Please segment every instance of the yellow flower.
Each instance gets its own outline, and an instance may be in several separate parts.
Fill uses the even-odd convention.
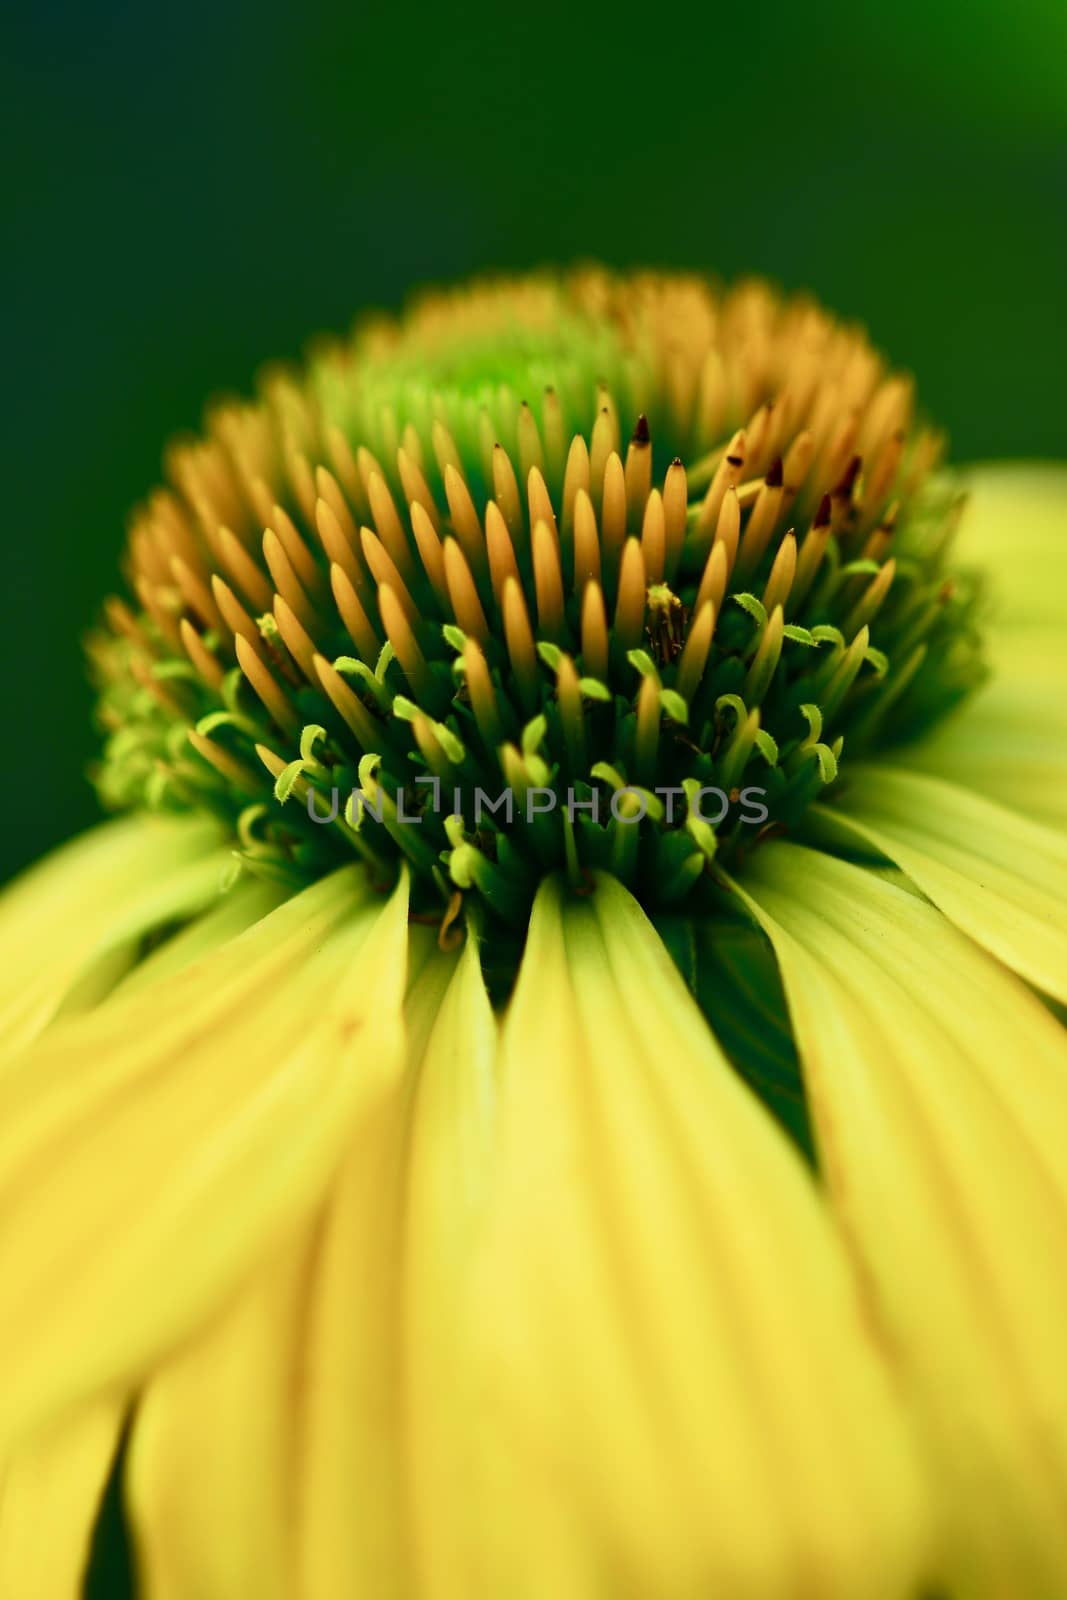
[[[940,470],[938,435],[913,423],[911,384],[812,302],[692,279],[589,271],[440,293],[315,355],[305,375],[267,373],[257,405],[226,404],[168,458],[169,481],[134,518],[127,562],[132,601],[112,600],[90,648],[106,739],[96,783],[120,816],[55,853],[0,900],[0,1594],[35,1600],[136,1591],[151,1600],[524,1600],[1060,1597],[1067,1593],[1067,915],[1067,472],[1051,466]],[[120,1501],[135,1575],[106,1574],[102,1551]]]

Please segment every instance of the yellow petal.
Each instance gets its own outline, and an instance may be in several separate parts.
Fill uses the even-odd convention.
[[[949,779],[1049,826],[1067,828],[1067,687],[1043,675],[1042,662],[1032,663],[1036,650],[1032,646],[997,664],[991,681],[922,740],[895,753],[896,759],[913,769]]]
[[[485,1214],[494,1117],[497,1028],[485,989],[475,942],[469,939],[442,1002],[419,1069],[409,1133],[403,1285],[404,1412],[414,1580],[421,1600],[466,1600],[478,1591],[478,1547],[485,1527],[478,1500],[479,1434],[493,1419],[480,1413],[482,1396],[471,1368],[472,1342],[469,1313],[471,1265]]]
[[[245,1595],[260,1600],[295,1600],[296,1441],[305,1294],[310,1267],[310,1234],[262,1269],[218,1320],[152,1378],[135,1414],[127,1467],[128,1498],[143,1585],[153,1600],[232,1600]]]
[[[901,762],[968,786],[1035,819],[1057,826],[1067,826],[1067,468],[1061,465],[1002,463],[968,469],[963,479],[972,496],[959,529],[959,559],[987,571],[990,591],[989,615],[984,625],[992,680],[922,740],[900,753]]]
[[[491,1119],[496,1029],[473,941],[459,958],[438,953],[428,930],[413,929],[406,1075],[359,1126],[322,1212],[296,1247],[266,1265],[226,1312],[152,1379],[135,1424],[130,1451],[130,1498],[145,1582],[152,1600],[228,1600],[246,1594],[281,1600],[333,1600],[340,1594],[469,1598],[479,1522],[471,1456],[475,1441],[462,1323],[473,1231],[478,1222]]]
[[[361,870],[345,868],[293,898],[242,935],[170,978],[52,1029],[10,1066],[0,1088],[0,1278],[5,1288],[5,1314],[0,1330],[0,1365],[20,1376],[0,1394],[0,1437],[7,1439],[114,1381],[133,1377],[201,1322],[277,1239],[308,1215],[323,1193],[360,1116],[387,1094],[402,1064],[401,1004],[406,954],[406,884],[387,903],[368,895]]]
[[[232,885],[218,901],[136,963],[114,992],[121,992],[124,1001],[133,993],[174,974],[241,934],[283,903],[292,892],[277,883],[245,876]]]
[[[1035,823],[951,783],[880,764],[850,769],[834,814],[844,816],[862,836],[895,861],[939,908],[966,933],[1030,982],[1061,1001],[1067,1002],[1067,836]]]
[[[106,1400],[94,1403],[42,1437],[27,1442],[0,1473],[0,1594],[13,1600],[80,1600],[91,1535],[118,1441],[123,1416],[119,1406]]]
[[[1067,1593],[1067,1184],[1067,1035],[1023,985],[956,931],[933,906],[856,866],[777,842],[751,854],[742,886],[776,948],[803,1062],[823,1167],[839,1216],[925,1429],[943,1523],[942,1585],[954,1596],[1055,1597]]]
[[[1061,464],[1002,462],[969,467],[962,478],[970,497],[958,534],[956,551],[961,559],[988,569],[993,589],[995,625],[1001,629],[1022,629],[1061,633],[1067,622],[1067,466]],[[1067,671],[1067,663],[1061,642],[1058,656],[1061,671]]]
[[[478,1221],[490,1115],[495,1028],[472,941],[460,958],[428,954],[408,1005],[409,1069],[404,1090],[360,1128],[331,1201],[318,1252],[307,1322],[306,1387],[300,1450],[300,1579],[297,1592],[304,1600],[363,1593],[386,1600],[416,1593],[462,1600],[476,1591],[468,1580],[471,1540],[484,1521],[472,1488],[472,1417],[461,1367],[465,1353],[460,1322],[470,1263],[470,1233]]]
[[[601,1595],[899,1596],[910,1593],[923,1555],[923,1518],[917,1479],[841,1250],[800,1158],[727,1064],[660,941],[629,894],[602,875],[590,899],[569,899],[555,880],[541,886],[504,1035],[498,1152],[475,1320],[489,1373],[485,1388],[503,1435],[485,1493],[485,1523],[497,1532],[497,1592],[516,1596]]]
[[[298,1574],[296,1592],[302,1600],[326,1600],[329,1595],[367,1594],[387,1600],[403,1595],[408,1569],[401,1456],[399,1332],[404,1161],[411,1075],[360,1122],[329,1196],[316,1247],[315,1270],[305,1314],[306,1359],[298,1455]],[[426,930],[414,929],[412,964],[421,956],[425,982],[415,981],[414,997],[436,1007],[446,980],[435,961],[426,975]],[[424,1038],[425,1009],[416,1003],[417,1019],[407,1006],[408,1031]],[[417,1044],[410,1039],[409,1060]]]
[[[201,819],[168,818],[140,814],[103,824],[52,854],[14,883],[0,899],[0,1053],[11,1052],[31,1040],[62,1008],[72,1011],[94,1003],[127,969],[144,934],[158,926],[193,913],[216,898],[223,870],[230,857],[215,823]]]

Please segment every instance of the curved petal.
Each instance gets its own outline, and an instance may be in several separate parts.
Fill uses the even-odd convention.
[[[1067,1002],[1067,837],[947,782],[882,764],[850,769],[833,810],[836,817],[844,816],[865,839],[889,856],[956,925],[1027,980],[1062,1002]]]
[[[275,1241],[309,1213],[324,1191],[358,1118],[389,1092],[402,1062],[401,1004],[407,942],[405,883],[387,904],[369,894],[359,868],[345,868],[296,896],[229,944],[163,981],[52,1029],[10,1066],[0,1088],[0,1274],[6,1305],[0,1329],[0,1365],[19,1379],[0,1392],[0,1436],[8,1439],[118,1379],[130,1379],[203,1320]]]
[[[727,1064],[658,937],[628,893],[613,879],[598,875],[592,897],[571,899],[554,879],[540,888],[502,1046],[499,1146],[475,1316],[502,1438],[484,1509],[504,1551],[525,1546],[524,1564],[484,1590],[518,1595],[660,1594],[898,1596],[911,1592],[922,1562],[923,1512],[909,1454],[838,1243],[800,1158]]]
[[[306,1362],[299,1445],[298,1566],[296,1593],[304,1600],[335,1594],[375,1594],[386,1600],[401,1600],[410,1570],[404,1504],[401,1425],[400,1285],[402,1276],[404,1163],[411,1084],[410,1073],[399,1091],[380,1103],[373,1117],[364,1119],[330,1194],[318,1247],[305,1324]],[[410,1060],[424,1041],[448,978],[440,963],[433,960],[414,985],[407,1009]]]
[[[915,770],[946,778],[1049,826],[1067,828],[1067,684],[1051,683],[1039,664],[1027,675],[1025,668],[1026,654],[1033,655],[1033,649],[996,669],[992,680],[921,741],[894,752],[894,760]]]
[[[1023,985],[961,935],[930,904],[860,868],[796,846],[775,842],[751,854],[742,891],[775,945],[797,1036],[822,1163],[838,1215],[925,1427],[943,1523],[942,1583],[953,1595],[1055,1597],[1067,1592],[1067,1376],[1063,1356],[1067,1325],[1067,1177],[1067,1035]]]
[[[305,1295],[310,1271],[311,1239],[307,1234],[259,1271],[223,1315],[153,1376],[135,1415],[126,1470],[127,1496],[144,1588],[153,1600],[228,1600],[237,1596],[255,1596],[257,1600],[294,1600],[297,1418]]]
[[[408,1011],[411,1044],[406,1091],[373,1123],[365,1121],[332,1197],[319,1253],[307,1324],[307,1382],[300,1448],[300,1569],[297,1593],[304,1599],[362,1593],[398,1600],[414,1594],[460,1600],[480,1591],[470,1577],[474,1533],[486,1522],[472,1480],[477,1417],[471,1408],[463,1318],[470,1267],[470,1239],[479,1218],[491,1112],[496,1030],[473,940],[458,960],[433,953],[413,989]]]
[[[498,1031],[484,983],[476,944],[471,938],[447,990],[420,1067],[409,1132],[409,1178],[406,1192],[403,1291],[404,1412],[406,1447],[405,1479],[412,1516],[411,1540],[415,1591],[426,1600],[465,1600],[479,1592],[477,1547],[483,1532],[477,1477],[481,1433],[493,1425],[472,1375],[469,1315],[471,1268],[488,1198],[495,1111]]]
[[[971,468],[963,478],[972,495],[960,527],[957,547],[960,558],[988,570],[992,598],[987,626],[992,680],[948,719],[898,756],[903,763],[966,785],[1033,818],[1055,825],[1067,826],[1067,467],[1059,465],[1003,463]]]
[[[244,1594],[279,1600],[328,1600],[347,1594],[467,1600],[476,1589],[472,1548],[481,1519],[471,1466],[478,1433],[462,1330],[473,1233],[479,1221],[492,1115],[496,1030],[473,939],[458,958],[437,952],[427,929],[413,929],[407,1072],[356,1131],[342,1169],[314,1226],[282,1257],[272,1260],[217,1321],[152,1379],[135,1422],[129,1458],[130,1497],[146,1586],[154,1600],[229,1600]]]
[[[44,1436],[30,1441],[14,1456],[0,1476],[0,1594],[32,1600],[80,1600],[92,1532],[122,1427],[122,1408],[113,1402],[101,1399]]]
[[[238,879],[215,904],[202,912],[137,963],[114,990],[126,1001],[132,994],[172,976],[249,929],[288,899],[293,891],[274,881],[251,877]]]
[[[971,466],[960,475],[970,497],[957,536],[956,552],[964,560],[988,567],[994,584],[994,624],[1000,628],[1051,631],[1067,626],[1067,464],[1003,462]]]
[[[62,1008],[71,1011],[90,1004],[117,982],[133,959],[139,939],[158,926],[195,913],[218,895],[223,870],[231,856],[215,823],[198,818],[156,816],[140,813],[97,827],[53,853],[10,886],[0,900],[0,1053],[10,1052],[29,1042]]]

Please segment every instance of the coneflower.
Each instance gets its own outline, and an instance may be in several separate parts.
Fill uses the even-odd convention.
[[[1067,1593],[1067,1035],[1067,650],[1067,485],[1059,468],[944,470],[940,434],[915,419],[911,382],[811,300],[684,277],[587,270],[439,292],[312,355],[305,373],[267,372],[257,404],[225,403],[167,457],[168,483],[133,517],[125,578],[89,648],[106,740],[95,779],[104,804],[127,813],[56,853],[0,902],[0,1283],[1,1593],[45,1599],[78,1595],[105,1483],[118,1481],[146,1600],[678,1596],[1057,1597]]]

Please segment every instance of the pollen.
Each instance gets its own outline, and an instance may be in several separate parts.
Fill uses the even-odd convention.
[[[126,558],[129,598],[111,600],[89,645],[106,742],[95,778],[104,803],[213,811],[231,828],[240,867],[299,885],[356,855],[384,887],[409,863],[419,916],[437,909],[449,928],[471,895],[493,919],[523,927],[540,878],[559,868],[579,887],[596,868],[612,870],[650,909],[674,907],[699,891],[717,861],[733,867],[762,835],[796,828],[815,798],[830,801],[844,761],[913,736],[952,709],[983,677],[976,580],[949,565],[961,498],[940,466],[942,436],[915,419],[912,382],[887,367],[860,329],[839,323],[815,303],[751,281],[725,290],[695,277],[589,271],[484,283],[424,296],[399,320],[378,319],[315,351],[304,372],[266,371],[256,403],[225,402],[208,414],[203,438],[176,443],[166,458],[167,481],[132,518]],[[726,809],[697,801],[714,790]]]

